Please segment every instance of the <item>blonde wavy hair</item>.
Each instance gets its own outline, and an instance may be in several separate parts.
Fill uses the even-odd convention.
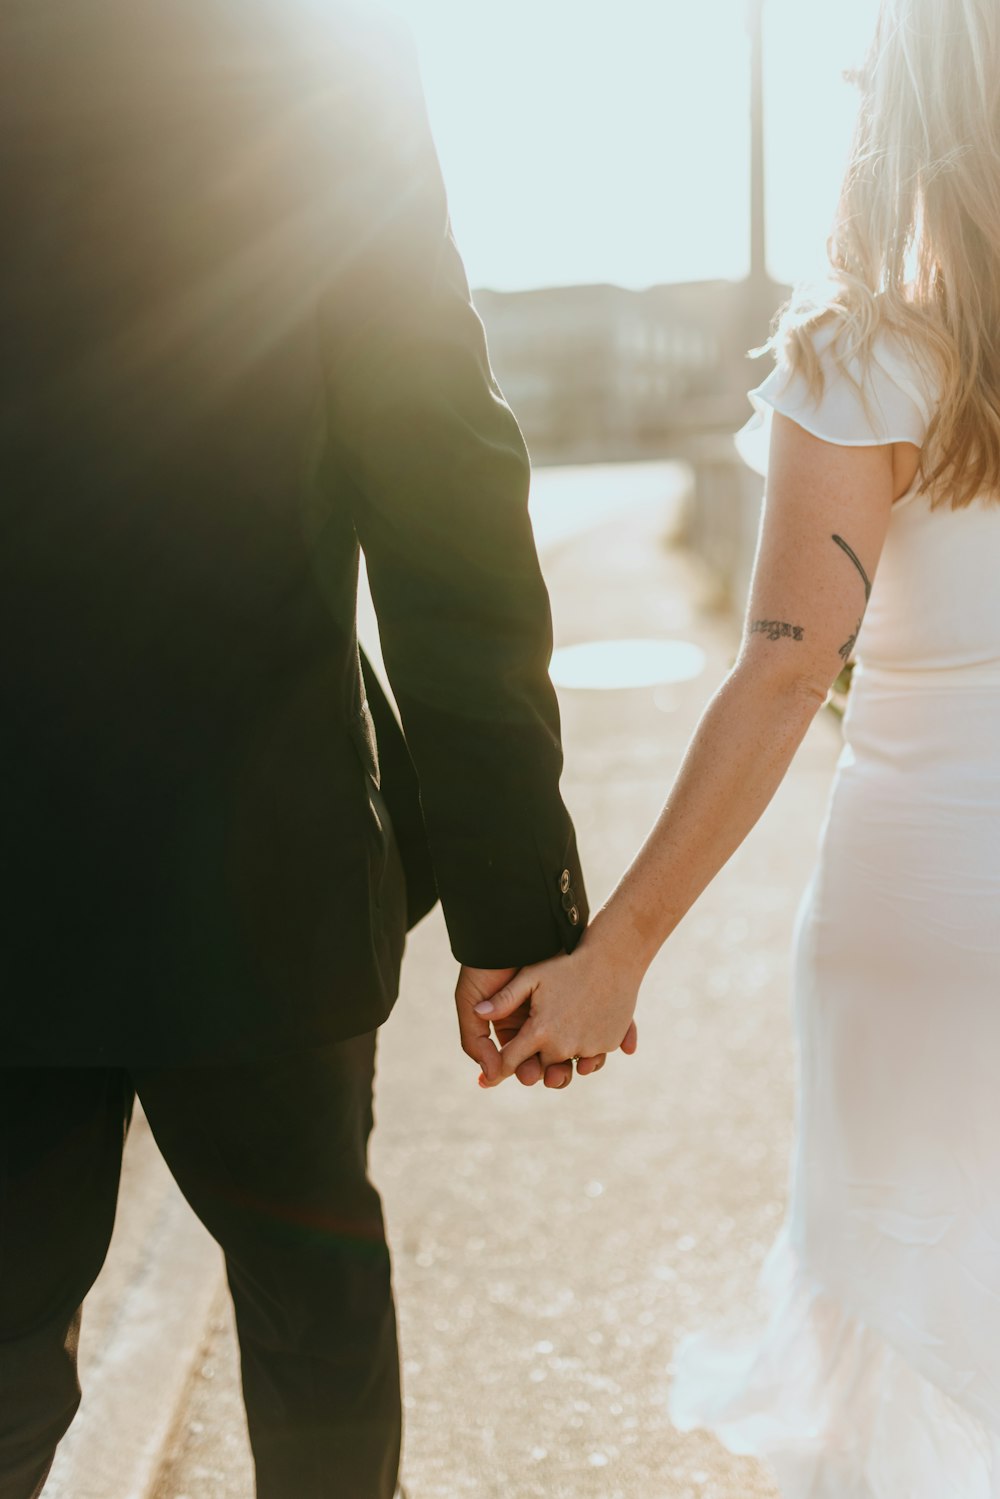
[[[1000,0],[883,0],[875,38],[860,73],[861,107],[828,254],[833,276],[826,287],[797,293],[781,317],[770,346],[806,377],[816,397],[822,394],[823,376],[810,335],[835,318],[840,325],[831,348],[839,366],[868,369],[879,333],[896,334],[933,380],[939,397],[921,455],[921,485],[934,502],[961,508],[982,497],[1000,498]]]

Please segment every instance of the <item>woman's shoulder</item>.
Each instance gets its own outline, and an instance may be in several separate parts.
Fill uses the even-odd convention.
[[[825,378],[835,385],[846,376],[877,404],[888,398],[891,403],[894,392],[901,392],[923,413],[926,425],[932,416],[936,395],[926,359],[921,358],[910,340],[898,330],[883,324],[876,330],[866,354],[852,349],[849,333],[841,319],[832,316],[817,331],[814,342]]]
[[[765,473],[772,414],[776,410],[822,440],[841,446],[889,445],[902,441],[921,448],[934,412],[935,395],[925,367],[903,337],[893,329],[879,328],[866,350],[855,350],[843,320],[832,314],[807,332],[796,335],[797,349],[787,340],[769,376],[748,394],[755,413],[738,437],[739,450],[751,467]]]

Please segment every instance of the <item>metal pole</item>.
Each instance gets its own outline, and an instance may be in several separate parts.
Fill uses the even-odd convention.
[[[763,0],[748,0],[747,22],[751,43],[751,250],[750,281],[755,288],[764,288],[768,283],[765,193],[763,46]]]

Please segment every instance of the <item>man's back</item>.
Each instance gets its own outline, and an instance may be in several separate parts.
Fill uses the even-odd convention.
[[[109,987],[133,991],[134,1043],[158,1051],[170,1041],[150,1034],[170,988],[254,985],[253,966],[299,990],[316,984],[318,964],[365,988],[348,943],[317,952],[318,905],[337,881],[338,931],[368,926],[367,898],[355,879],[356,900],[314,845],[325,836],[364,869],[370,842],[358,760],[345,728],[361,709],[354,640],[354,526],[333,485],[320,482],[323,386],[316,308],[331,284],[331,215],[348,219],[336,195],[361,189],[347,155],[350,68],[305,28],[280,25],[280,7],[170,5],[91,4],[5,7],[0,134],[0,326],[2,330],[0,606],[4,647],[3,811],[11,973],[76,1030],[69,1052],[81,1045]]]
[[[5,629],[22,704],[21,729],[44,747],[60,714],[76,735],[76,760],[87,764],[87,722],[97,723],[100,756],[110,751],[105,724],[121,718],[129,763],[174,776],[207,748],[186,738],[192,724],[252,709],[262,689],[287,679],[289,650],[299,671],[311,627],[353,634],[353,589],[328,591],[312,573],[320,530],[341,524],[345,543],[354,529],[332,501],[336,486],[321,472],[325,395],[317,310],[354,268],[348,199],[366,192],[364,137],[353,139],[354,91],[368,84],[355,60],[331,48],[353,30],[328,18],[322,32],[281,24],[282,4],[203,8],[184,0],[135,7],[119,2],[60,6],[4,6],[4,74],[0,97],[0,289],[4,608],[18,610]],[[337,236],[345,247],[344,266],[331,261]]]

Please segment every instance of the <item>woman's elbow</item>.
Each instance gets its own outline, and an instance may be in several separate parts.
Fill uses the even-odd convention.
[[[824,663],[814,660],[778,659],[777,653],[745,652],[734,670],[734,675],[754,694],[773,703],[778,712],[784,707],[795,716],[813,717],[826,702],[838,672]]]

